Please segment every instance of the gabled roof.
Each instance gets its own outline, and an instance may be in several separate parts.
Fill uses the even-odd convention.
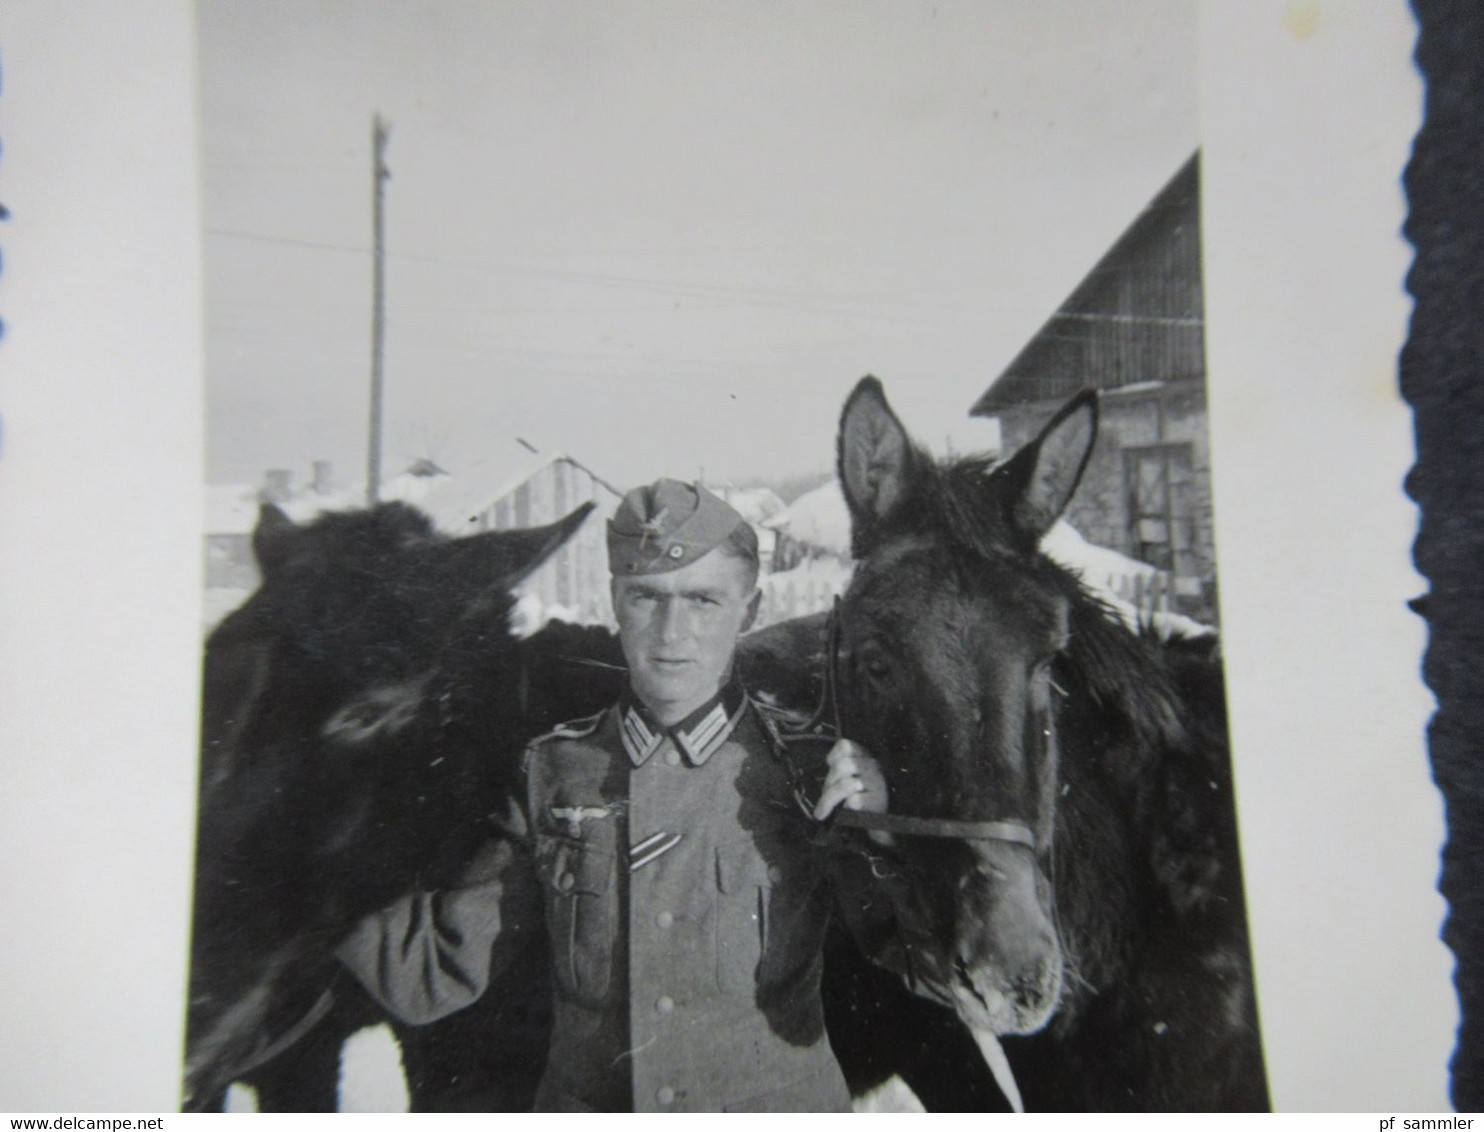
[[[790,507],[789,533],[792,538],[809,546],[845,557],[849,557],[851,544],[849,512],[838,480],[832,479],[799,497]]]
[[[402,501],[413,505],[428,514],[440,529],[464,534],[469,518],[516,489],[521,484],[559,458],[556,453],[535,453],[512,444],[508,450],[501,451],[460,468],[457,474],[426,474],[422,469],[410,468],[383,484],[379,497],[384,501]]]
[[[208,484],[205,489],[205,533],[209,535],[250,535],[255,528],[259,518],[262,484]],[[326,494],[305,490],[276,505],[295,521],[301,523],[309,521],[326,511],[349,509],[364,505],[364,493],[342,488]]]
[[[969,411],[970,415],[988,416],[1014,405],[1067,398],[1083,388],[1120,389],[1138,383],[1160,383],[1204,375],[1203,298],[1201,280],[1199,152],[1193,154]]]
[[[753,487],[737,488],[724,484],[706,484],[707,489],[725,501],[753,526],[765,529],[775,530],[788,525],[790,517],[789,508],[770,487]]]
[[[551,464],[565,461],[586,472],[617,499],[618,491],[586,467],[559,452],[537,452],[514,444],[450,474],[429,461],[417,460],[408,469],[384,482],[378,497],[384,502],[401,501],[412,505],[428,514],[438,528],[452,534],[467,534],[469,519],[516,490],[520,485]],[[262,485],[208,485],[206,492],[206,533],[210,535],[250,534],[257,524]],[[366,506],[364,493],[342,488],[325,495],[306,489],[277,504],[295,522],[307,522],[324,511],[352,509]]]
[[[460,469],[456,474],[426,475],[421,468],[409,470],[386,484],[381,492],[383,500],[400,500],[414,505],[428,514],[439,528],[450,533],[460,534],[468,532],[470,519],[515,491],[525,482],[550,465],[563,461],[588,472],[599,485],[613,493],[616,501],[618,494],[612,486],[576,461],[557,451],[541,452],[513,444],[509,450],[503,450]]]

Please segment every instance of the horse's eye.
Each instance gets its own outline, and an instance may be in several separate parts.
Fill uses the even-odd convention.
[[[861,666],[866,676],[875,681],[885,681],[891,676],[892,668],[881,654],[871,654],[862,659]]]

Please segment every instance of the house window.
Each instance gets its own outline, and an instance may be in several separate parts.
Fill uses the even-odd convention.
[[[1137,557],[1153,566],[1181,575],[1198,573],[1194,557],[1193,468],[1191,444],[1162,444],[1124,449],[1124,465],[1131,544]]]

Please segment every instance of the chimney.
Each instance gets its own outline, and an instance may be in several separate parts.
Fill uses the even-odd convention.
[[[315,460],[313,464],[313,473],[312,490],[317,494],[323,496],[331,495],[335,491],[334,483],[333,462],[326,460]]]
[[[271,469],[265,472],[264,485],[260,493],[260,499],[264,502],[280,503],[289,501],[291,497],[291,484],[292,472],[284,469]]]

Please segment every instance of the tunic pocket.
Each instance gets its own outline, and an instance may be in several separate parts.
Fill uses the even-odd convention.
[[[538,839],[535,871],[543,885],[556,981],[567,997],[583,1000],[599,1000],[606,994],[610,983],[614,939],[611,891],[614,863],[612,856],[581,842],[548,836]]]
[[[718,904],[716,920],[717,973],[720,990],[730,993],[747,993],[777,984],[814,959],[822,941],[828,910],[817,901],[818,873],[807,843],[784,838],[729,843],[716,849]]]

